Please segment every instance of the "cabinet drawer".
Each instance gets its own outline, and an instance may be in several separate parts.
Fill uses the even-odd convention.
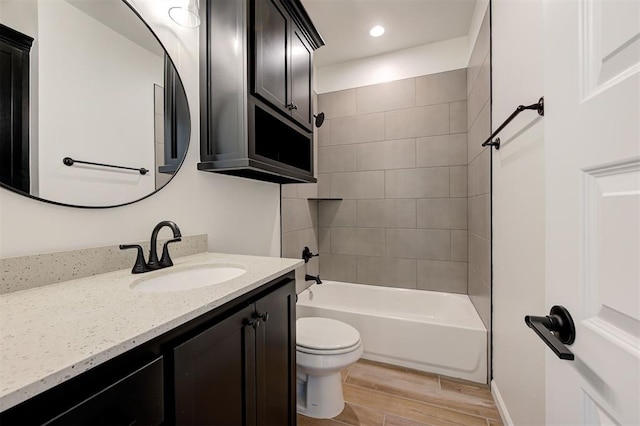
[[[57,425],[155,425],[162,423],[164,419],[163,372],[163,358],[159,357],[81,402],[46,424]]]

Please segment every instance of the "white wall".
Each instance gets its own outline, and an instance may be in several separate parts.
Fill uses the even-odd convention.
[[[315,77],[316,93],[321,94],[341,90],[398,80],[464,68],[467,66],[470,52],[467,36],[397,51],[361,59],[346,62],[315,69]]]
[[[469,30],[467,36],[469,59],[474,48],[487,10],[489,7],[489,0],[476,0],[475,6],[469,26]]]
[[[280,256],[279,185],[196,171],[196,165],[199,160],[199,118],[198,31],[181,28],[171,22],[167,14],[167,2],[160,0],[131,0],[132,4],[138,9],[158,35],[174,60],[184,83],[192,115],[191,142],[184,165],[174,179],[157,194],[132,205],[110,209],[81,209],[57,206],[30,199],[0,188],[0,258],[54,251],[75,249],[137,241],[149,238],[153,226],[161,220],[174,220],[185,235],[203,233],[209,234],[209,250],[249,254]]]
[[[545,346],[525,324],[523,319],[526,314],[545,315],[545,192],[543,120],[535,112],[527,111],[512,122],[500,136],[503,145],[499,151],[493,151],[493,384],[498,390],[511,421],[518,425],[541,425],[545,423]],[[538,0],[492,0],[492,66],[493,102],[492,121],[494,131],[518,104],[534,104],[544,92],[542,68],[542,2]]]
[[[129,171],[78,165],[70,167],[64,165],[61,160],[67,156],[80,160],[155,170],[154,133],[154,84],[164,86],[164,57],[148,50],[105,25],[67,2],[40,0],[38,6],[40,47],[39,51],[40,73],[39,184],[41,198],[70,204],[91,205],[117,205],[141,198],[155,190],[155,179],[152,173],[144,175]]]

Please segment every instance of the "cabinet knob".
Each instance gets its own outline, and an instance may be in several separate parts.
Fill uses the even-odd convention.
[[[256,315],[256,318],[263,321],[263,322],[267,322],[269,318],[269,313],[267,312],[262,313],[256,312],[255,317]]]
[[[259,320],[260,319],[254,318],[250,319],[245,319],[243,322],[244,326],[250,326],[257,330],[257,326],[258,328],[260,323]]]
[[[297,105],[296,105],[292,103],[286,105],[287,109],[292,110],[296,110],[298,109]]]

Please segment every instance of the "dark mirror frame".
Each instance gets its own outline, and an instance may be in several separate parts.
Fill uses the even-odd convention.
[[[101,206],[87,206],[64,203],[38,197],[22,191],[0,181],[0,187],[4,188],[25,197],[51,204],[69,207],[85,209],[105,209],[119,207],[129,205],[145,199],[153,195],[168,185],[178,172],[182,166],[187,156],[191,138],[191,115],[187,95],[181,78],[173,61],[164,45],[150,26],[127,0],[120,0],[132,11],[145,26],[165,52],[165,61],[168,63],[165,66],[165,75],[171,74],[170,80],[176,84],[172,84],[173,92],[170,96],[172,103],[180,102],[175,99],[180,98],[174,94],[179,89],[182,93],[182,100],[181,104],[185,109],[178,112],[174,111],[171,124],[173,129],[171,133],[173,137],[171,145],[168,149],[176,149],[178,134],[184,134],[185,141],[182,158],[166,165],[160,168],[166,168],[175,169],[171,177],[165,184],[146,195],[140,198],[125,203]],[[21,99],[20,101],[24,108],[22,110],[28,113],[29,109],[29,100],[27,95],[27,99]],[[29,120],[21,124],[21,129],[28,131],[28,126]],[[168,72],[168,64],[176,72]],[[165,120],[165,132],[167,128],[167,123]],[[182,117],[175,117],[177,115],[182,115]],[[179,118],[185,119],[180,121]]]

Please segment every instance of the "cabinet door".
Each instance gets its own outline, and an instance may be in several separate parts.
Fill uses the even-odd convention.
[[[296,382],[295,333],[295,285],[293,281],[260,299],[256,303],[256,315],[268,315],[268,320],[262,321],[256,332],[257,380],[257,417],[259,425],[289,425],[296,424],[296,406],[295,402]]]
[[[297,25],[292,24],[291,39],[290,61],[291,65],[291,77],[290,81],[291,89],[292,117],[307,129],[312,131],[312,104],[311,100],[312,62],[312,50]]]
[[[276,0],[254,0],[254,37],[255,42],[254,65],[254,92],[272,105],[289,114],[289,89],[288,85],[289,59],[288,55],[289,19],[287,13]]]
[[[56,418],[47,422],[48,425],[131,425],[136,424],[153,425],[162,424],[164,417],[164,403],[163,392],[164,388],[163,375],[163,358],[159,357],[141,368],[122,378],[94,395],[92,395]],[[21,422],[25,422],[24,417]]]
[[[246,325],[246,321],[251,318],[254,311],[253,306],[249,306],[187,341],[174,349],[175,410],[176,416],[175,423],[179,425],[239,425],[256,424],[255,415],[255,330],[250,326]]]

